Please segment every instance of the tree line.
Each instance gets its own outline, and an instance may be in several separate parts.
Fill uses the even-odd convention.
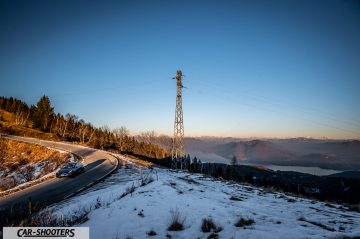
[[[107,150],[159,159],[168,157],[171,145],[171,138],[167,136],[157,136],[154,131],[148,131],[136,136],[131,136],[129,131],[125,126],[111,129],[107,126],[97,127],[73,114],[69,113],[65,115],[59,113],[55,113],[54,109],[48,96],[44,95],[39,100],[36,105],[29,105],[18,99],[11,97],[0,97],[0,108],[13,114],[14,118],[12,120],[15,125],[36,129],[42,132],[55,135],[57,139],[71,142],[75,142],[99,149]]]

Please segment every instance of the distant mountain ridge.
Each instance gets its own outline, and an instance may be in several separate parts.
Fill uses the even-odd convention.
[[[270,158],[274,159],[285,160],[289,160],[292,156],[292,154],[283,150],[276,145],[270,142],[258,140],[251,140],[253,141],[237,142],[233,142],[220,145],[215,147],[215,152],[221,156],[225,158],[232,158],[234,155],[238,160],[259,161],[265,161]]]
[[[187,152],[194,156],[196,156],[205,161],[214,162],[230,163],[230,160],[235,156],[239,162],[248,163],[269,164],[287,166],[306,166],[319,167],[328,169],[347,170],[360,170],[360,140],[330,140],[308,139],[304,138],[294,139],[245,140],[229,138],[185,138]]]
[[[360,171],[347,171],[343,172],[329,175],[326,177],[336,177],[351,178],[360,179]]]

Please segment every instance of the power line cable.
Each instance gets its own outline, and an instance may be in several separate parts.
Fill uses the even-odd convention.
[[[292,118],[294,118],[294,115],[290,114],[289,113],[271,109],[264,107],[243,102],[238,102],[237,99],[232,98],[228,97],[224,97],[218,94],[219,90],[217,89],[213,89],[217,92],[211,92],[211,96],[215,96],[216,97],[232,103],[237,102],[237,104],[241,104],[252,108],[256,108],[262,110],[270,112],[277,115],[281,114],[285,114],[291,117]],[[303,117],[299,116],[295,116],[296,119],[296,117],[299,119],[307,121],[315,124],[320,125],[342,131],[350,133],[355,135],[358,136],[360,135],[358,132],[354,132],[354,131],[342,128],[329,124],[328,124],[310,119]]]
[[[284,101],[271,99],[272,98],[262,96],[258,96],[251,94],[247,92],[245,93],[240,90],[238,91],[234,91],[234,88],[230,89],[225,89],[221,86],[213,84],[208,84],[208,82],[201,81],[201,83],[211,87],[216,87],[217,90],[220,89],[223,91],[226,91],[231,94],[240,95],[252,98],[256,100],[266,102],[266,103],[277,104],[294,107],[303,112],[308,114],[312,114],[315,112],[311,112],[305,108],[301,106],[287,102],[285,103]],[[356,127],[360,127],[360,123],[358,122],[351,122],[348,120],[335,118],[331,116],[322,115],[320,117],[324,118],[344,124],[348,124],[352,125]]]

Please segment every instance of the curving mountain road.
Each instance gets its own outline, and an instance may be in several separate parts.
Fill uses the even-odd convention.
[[[2,135],[1,137],[9,139],[38,144],[45,146],[59,149],[70,152],[82,157],[85,168],[85,173],[72,178],[52,178],[44,182],[0,198],[0,223],[3,224],[10,218],[14,216],[14,211],[19,211],[24,214],[28,214],[28,202],[31,197],[32,207],[35,211],[36,210],[60,201],[69,197],[100,180],[111,173],[117,168],[118,160],[111,155],[103,151],[76,145],[59,142],[55,142],[36,139],[5,135]]]

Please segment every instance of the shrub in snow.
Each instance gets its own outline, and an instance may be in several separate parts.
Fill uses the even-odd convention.
[[[26,182],[31,181],[34,177],[33,173],[34,171],[34,167],[32,165],[28,165],[24,167],[20,170],[20,172],[23,176],[25,178]]]
[[[151,231],[147,232],[148,237],[149,236],[154,236],[158,234],[153,230],[149,230]]]
[[[296,202],[296,200],[292,198],[288,198],[288,200],[287,201],[292,203]]]
[[[234,196],[232,196],[228,199],[235,201],[242,201],[242,199],[238,197]]]
[[[219,237],[220,236],[216,233],[212,232],[207,238],[208,239],[218,239]]]
[[[101,201],[99,197],[98,196],[94,205],[95,209],[97,209],[101,207],[102,206]]]
[[[139,216],[143,218],[144,217],[143,210],[142,210],[138,213],[138,217]]]
[[[248,219],[240,218],[235,224],[236,227],[242,227],[251,225],[255,223],[256,222],[252,219]]]
[[[184,225],[183,225],[185,221],[185,217],[182,217],[180,212],[177,208],[176,210],[171,210],[170,212],[171,214],[170,223],[168,227],[168,230],[171,231],[180,231],[184,229]]]
[[[44,227],[55,227],[71,226],[81,224],[89,220],[88,216],[91,211],[91,206],[89,207],[84,206],[82,207],[79,206],[79,208],[76,212],[75,210],[72,215],[67,215],[66,217],[63,213],[60,218],[53,210],[55,209],[46,209],[32,215],[23,220],[19,225],[20,226]]]
[[[221,231],[222,229],[222,227],[220,227],[216,226],[216,225],[212,219],[213,218],[204,218],[202,221],[201,231],[204,232],[216,232],[216,233]]]
[[[132,197],[132,193],[135,192],[136,187],[134,186],[136,185],[132,184],[133,185],[126,188],[124,193],[121,194],[119,198],[121,199],[122,198],[128,195],[129,194],[131,194]]]
[[[144,186],[154,181],[153,177],[149,176],[145,177],[141,177],[140,182],[140,186]]]

